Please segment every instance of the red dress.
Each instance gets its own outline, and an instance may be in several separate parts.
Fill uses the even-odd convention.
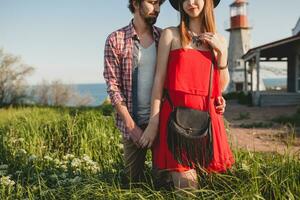
[[[210,51],[204,51],[193,49],[180,49],[170,50],[166,78],[164,85],[168,90],[174,106],[184,106],[201,110],[207,110],[207,101],[209,82],[209,75],[211,64],[211,55]],[[228,143],[222,115],[216,113],[214,104],[216,97],[221,96],[221,93],[219,85],[219,72],[215,66],[213,75],[212,96],[210,101],[211,117],[213,132],[213,145],[214,155],[212,161],[206,171],[222,172],[231,167],[234,162],[234,159]],[[159,134],[153,146],[153,164],[155,169],[167,169],[173,171],[186,171],[191,169],[190,167],[179,164],[174,158],[167,145],[167,122],[171,109],[169,102],[166,100],[162,102],[160,114]]]

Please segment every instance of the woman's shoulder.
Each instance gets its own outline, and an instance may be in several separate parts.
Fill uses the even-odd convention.
[[[178,46],[180,46],[180,39],[179,28],[177,27],[168,27],[164,29],[163,32],[162,36],[163,38],[164,39],[170,42],[171,46],[171,49],[173,49]]]
[[[170,35],[175,36],[179,35],[179,28],[174,26],[170,26],[172,27],[168,27],[163,30],[163,32],[165,32],[167,34],[172,34]]]

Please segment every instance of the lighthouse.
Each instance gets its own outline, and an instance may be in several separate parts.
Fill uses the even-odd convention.
[[[247,0],[235,0],[230,6],[230,27],[226,30],[230,32],[229,46],[228,53],[228,64],[230,76],[230,83],[227,92],[232,92],[241,91],[245,90],[246,86],[244,84],[245,75],[244,74],[243,60],[241,58],[250,48],[250,32],[251,28],[249,25],[247,13],[248,8],[248,4]]]

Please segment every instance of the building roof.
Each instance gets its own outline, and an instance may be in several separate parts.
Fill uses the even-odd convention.
[[[260,57],[262,57],[267,58],[267,59],[276,57],[277,58],[284,58],[288,57],[291,53],[291,51],[295,46],[300,44],[300,33],[297,33],[299,34],[293,36],[276,41],[259,46],[251,49],[245,54],[241,57],[245,60],[248,60],[253,57],[256,53],[258,51],[260,51]]]
[[[295,26],[292,30],[292,34],[295,35],[300,34],[300,16]]]

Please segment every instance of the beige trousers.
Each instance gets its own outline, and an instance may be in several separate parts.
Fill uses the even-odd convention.
[[[132,140],[123,138],[124,154],[124,158],[125,168],[124,170],[130,182],[139,182],[143,180],[145,176],[144,171],[145,160],[147,151],[147,148],[138,148]],[[143,125],[139,127],[144,131],[147,126],[147,124]]]

